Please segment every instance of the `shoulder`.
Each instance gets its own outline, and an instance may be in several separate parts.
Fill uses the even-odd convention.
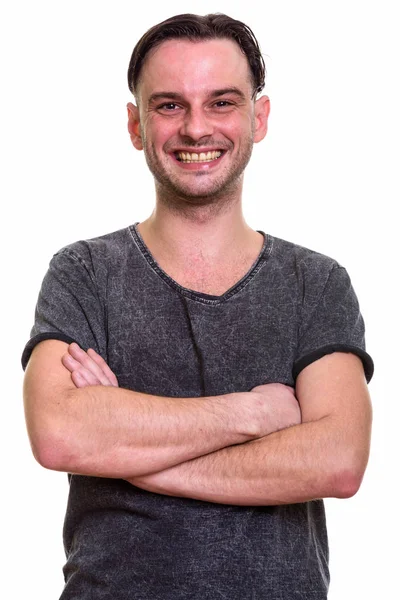
[[[77,241],[67,245],[58,250],[53,256],[49,267],[58,270],[85,272],[92,279],[99,281],[108,277],[109,272],[117,272],[127,264],[132,265],[132,261],[138,260],[138,254],[135,250],[134,236],[132,232],[134,226],[129,226],[122,229],[96,237]]]
[[[100,236],[88,239],[80,240],[65,246],[58,250],[54,256],[69,256],[77,260],[85,263],[89,263],[95,259],[112,259],[117,257],[124,253],[130,248],[132,244],[131,227],[125,227],[125,228]]]
[[[291,289],[296,294],[301,305],[312,307],[327,293],[335,295],[345,291],[351,284],[349,276],[345,268],[333,258],[315,250],[276,237],[270,236],[271,253],[268,259],[269,267],[275,278],[279,278],[280,282],[285,281],[285,286]]]
[[[344,267],[333,258],[322,253],[289,241],[278,238],[273,236],[269,236],[271,249],[268,261],[272,270],[275,271],[288,280],[293,282],[296,288],[300,288],[304,294],[312,297],[320,295],[330,279],[341,279],[348,276]]]
[[[269,236],[271,243],[271,259],[281,266],[291,269],[300,269],[304,271],[317,271],[320,273],[329,272],[333,269],[341,266],[335,259],[319,252],[292,242],[273,236]]]
[[[364,324],[357,297],[346,269],[334,259],[317,251],[274,237],[271,258],[277,270],[281,269],[286,280],[291,282],[288,293],[292,292],[297,304],[298,328],[298,339],[297,354],[293,372],[295,378],[305,367],[327,354],[335,352],[353,353],[360,357],[364,365],[367,382],[373,375],[373,361],[365,351]]]

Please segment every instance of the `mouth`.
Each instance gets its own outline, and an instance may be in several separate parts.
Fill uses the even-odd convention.
[[[178,161],[186,164],[197,163],[203,163],[212,162],[217,160],[223,155],[224,151],[222,150],[216,150],[214,151],[202,152],[198,153],[179,151],[174,152],[175,157]]]

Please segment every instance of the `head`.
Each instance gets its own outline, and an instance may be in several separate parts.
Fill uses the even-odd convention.
[[[265,67],[258,45],[251,30],[244,24],[224,15],[217,14],[208,16],[178,15],[151,28],[139,41],[133,52],[128,71],[129,86],[136,99],[136,105],[128,104],[129,128],[133,145],[138,149],[144,149],[148,165],[154,176],[158,192],[165,196],[182,197],[191,202],[210,202],[222,195],[231,195],[241,187],[244,168],[250,158],[253,144],[265,137],[269,106],[268,97],[255,98],[264,87]]]

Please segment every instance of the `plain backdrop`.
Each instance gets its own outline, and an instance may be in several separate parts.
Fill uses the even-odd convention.
[[[68,1],[7,1],[0,8],[1,109],[0,114],[1,174],[2,378],[1,458],[2,586],[8,600],[26,598],[56,600],[62,590],[62,526],[68,490],[67,475],[44,470],[33,460],[25,429],[22,404],[20,355],[30,333],[38,290],[52,254],[67,243],[107,233],[148,217],[153,207],[153,183],[142,154],[131,147],[126,128],[126,103],[132,99],[125,78],[133,45],[150,26],[174,14],[224,12],[251,25],[260,43],[268,69],[267,88],[272,107],[268,137],[256,146],[245,178],[244,209],[249,225],[334,257],[348,269],[360,302],[367,328],[367,348],[375,361],[376,371],[370,387],[375,412],[371,458],[360,492],[350,500],[326,500],[331,550],[331,600],[394,598],[397,586],[399,522],[397,508],[399,398],[397,381],[398,301],[398,251],[396,206],[399,202],[399,112],[398,67],[400,51],[395,1],[339,0],[335,2],[270,0],[182,2],[153,4],[128,1],[72,0]]]

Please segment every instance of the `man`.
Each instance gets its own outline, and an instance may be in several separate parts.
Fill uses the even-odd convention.
[[[142,150],[155,181],[156,206],[147,221],[102,237],[69,245],[54,256],[39,295],[35,325],[24,353],[26,418],[33,451],[42,466],[70,473],[70,492],[64,531],[67,559],[62,599],[165,600],[226,598],[230,600],[325,599],[329,585],[328,554],[322,497],[348,498],[358,490],[368,460],[371,412],[366,382],[372,376],[373,364],[365,350],[363,320],[346,271],[332,259],[252,229],[244,222],[241,205],[243,174],[254,145],[266,136],[269,105],[267,96],[256,97],[264,85],[264,65],[254,34],[243,24],[223,15],[178,15],[150,29],[136,45],[127,77],[136,102],[128,104],[128,128],[134,148]]]

